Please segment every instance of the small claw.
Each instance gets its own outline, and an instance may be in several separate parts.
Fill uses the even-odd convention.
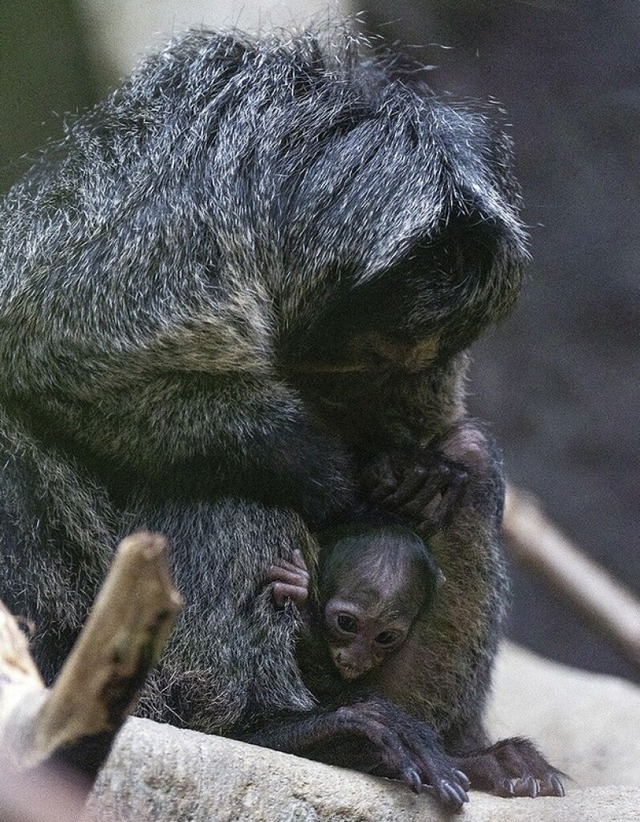
[[[534,777],[530,777],[530,778],[526,780],[526,784],[528,791],[530,797],[534,798],[538,796],[540,789],[538,781]]]
[[[564,786],[561,780],[554,774],[550,779],[550,783],[553,790],[553,795],[561,797],[565,796],[565,791]]]
[[[462,787],[458,784],[445,779],[439,779],[437,785],[431,789],[439,801],[444,805],[456,809],[460,809],[464,803],[469,801],[468,796]]]
[[[471,781],[465,773],[458,769],[454,769],[453,773],[459,783],[465,791],[470,789],[471,785]]]
[[[463,787],[456,782],[452,782],[443,780],[442,786],[443,786],[455,802],[460,804],[469,803],[469,798],[467,792]]]
[[[407,768],[402,775],[403,780],[410,788],[414,793],[419,794],[422,792],[423,784],[419,774],[415,768]]]
[[[540,787],[538,781],[533,777],[518,777],[509,780],[512,786],[513,793],[512,795],[519,797],[529,796],[529,797],[533,798],[537,797],[540,792]]]
[[[501,791],[502,791],[504,796],[512,797],[516,795],[515,794],[514,780],[508,779],[504,779],[498,786]]]
[[[510,780],[514,796],[520,796],[527,795],[528,791],[528,787],[526,782],[520,777],[515,777]]]

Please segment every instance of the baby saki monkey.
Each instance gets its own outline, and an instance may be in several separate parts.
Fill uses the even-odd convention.
[[[288,599],[296,605],[304,624],[297,645],[297,660],[306,686],[323,705],[339,705],[373,695],[394,701],[394,690],[389,688],[390,669],[395,688],[411,688],[408,673],[417,659],[426,659],[427,651],[419,632],[411,630],[427,617],[439,590],[446,581],[425,542],[409,528],[398,525],[375,525],[354,524],[327,529],[315,535],[320,547],[316,596],[309,596],[313,588],[310,574],[300,550],[294,550],[290,561],[281,558],[267,570],[276,605],[283,607]],[[491,790],[490,778],[499,779],[499,763],[510,756],[511,739],[498,743],[489,749],[461,757],[446,755],[438,734],[430,727],[422,725],[422,743],[428,759],[433,793],[444,806],[457,810],[468,800],[467,791],[471,782],[464,771],[470,769],[474,776],[473,787]],[[541,787],[534,776],[503,784],[503,795],[537,795]],[[517,746],[529,762],[541,764],[544,760],[533,744],[525,739],[517,739]],[[550,768],[548,791],[562,797],[564,793],[559,771]],[[414,791],[422,788],[416,776]]]
[[[397,525],[354,525],[327,529],[316,536],[320,545],[317,598],[309,599],[310,576],[301,552],[296,549],[290,561],[281,559],[269,569],[268,576],[273,583],[274,601],[282,607],[288,598],[298,606],[305,625],[298,647],[299,664],[310,691],[323,696],[336,696],[345,689],[361,687],[366,682],[366,690],[381,692],[376,679],[376,669],[410,639],[411,629],[416,619],[428,610],[444,578],[422,540],[410,529]]]
[[[305,685],[324,704],[339,706],[372,695],[385,696],[384,678],[380,675],[387,660],[395,660],[394,655],[412,642],[411,630],[417,620],[430,609],[438,588],[446,581],[422,539],[409,529],[398,525],[351,524],[325,530],[315,536],[320,546],[317,587],[317,595],[309,595],[314,587],[301,551],[296,548],[290,561],[281,558],[267,570],[276,605],[283,607],[289,599],[297,606],[304,624],[297,645],[297,658]],[[443,805],[453,810],[460,809],[468,799],[469,778],[444,751],[440,737],[425,724],[422,728],[423,762],[432,786],[430,790]],[[423,788],[417,771],[410,783],[417,793]],[[318,742],[323,733],[318,730]]]

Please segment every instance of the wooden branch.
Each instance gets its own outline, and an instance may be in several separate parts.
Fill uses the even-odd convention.
[[[25,635],[20,629],[17,622],[0,600],[0,737],[9,717],[18,704],[28,695],[35,695],[44,691],[45,686],[35,665],[29,653],[27,639]]]
[[[504,522],[504,530],[509,552],[518,563],[543,577],[550,585],[568,598],[592,624],[615,642],[630,661],[640,669],[640,601],[596,563],[585,556],[543,513],[535,497],[511,487],[507,493]]]
[[[181,606],[181,601],[170,580],[167,564],[167,549],[164,537],[140,532],[124,540],[119,546],[111,569],[79,638],[51,690],[46,689],[29,655],[25,638],[4,606],[0,611],[0,746],[15,766],[34,769],[43,778],[62,766],[73,770],[77,792],[84,797],[92,785],[117,733],[136,701],[149,669],[157,660]]]

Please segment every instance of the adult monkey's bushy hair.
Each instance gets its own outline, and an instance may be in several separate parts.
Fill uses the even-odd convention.
[[[279,41],[192,31],[141,64],[129,81],[89,112],[69,122],[64,140],[50,147],[4,199],[0,211],[0,529],[3,572],[0,596],[39,626],[33,648],[48,677],[57,669],[81,624],[118,536],[140,525],[165,532],[172,540],[175,577],[189,605],[144,703],[147,714],[200,729],[238,735],[287,715],[301,721],[316,717],[294,661],[292,614],[277,611],[263,591],[265,570],[279,556],[301,545],[310,568],[318,551],[309,530],[344,521],[374,503],[366,476],[398,477],[418,464],[421,478],[453,477],[466,459],[473,481],[443,518],[433,551],[449,585],[424,629],[431,670],[421,686],[408,681],[411,718],[389,703],[380,721],[408,729],[386,766],[391,775],[406,775],[407,738],[423,739],[419,718],[433,724],[452,750],[486,742],[479,722],[504,603],[504,576],[498,548],[502,487],[500,467],[487,434],[464,416],[465,348],[486,326],[504,314],[517,294],[525,252],[507,141],[485,116],[441,104],[409,64],[379,56],[340,28]],[[452,644],[450,625],[460,626]]]

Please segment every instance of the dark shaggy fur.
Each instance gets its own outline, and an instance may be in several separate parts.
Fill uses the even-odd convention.
[[[418,74],[336,30],[320,37],[305,33],[287,42],[204,32],[188,34],[145,62],[115,94],[68,125],[64,140],[50,147],[6,197],[0,212],[1,598],[38,626],[33,647],[47,678],[54,674],[79,629],[119,537],[140,525],[165,532],[172,542],[175,579],[188,604],[163,663],[142,704],[148,715],[191,727],[237,735],[279,716],[315,710],[294,662],[292,614],[276,610],[264,588],[265,571],[278,555],[300,546],[312,565],[317,549],[308,531],[350,519],[350,512],[366,503],[372,481],[399,481],[406,469],[426,465],[430,476],[472,454],[466,485],[431,544],[449,583],[434,616],[421,627],[432,653],[406,705],[400,692],[397,703],[434,726],[451,749],[486,744],[479,722],[506,593],[498,546],[502,477],[486,435],[464,417],[465,348],[484,328],[508,311],[517,293],[525,254],[507,142],[483,115],[444,105],[433,97]]]

